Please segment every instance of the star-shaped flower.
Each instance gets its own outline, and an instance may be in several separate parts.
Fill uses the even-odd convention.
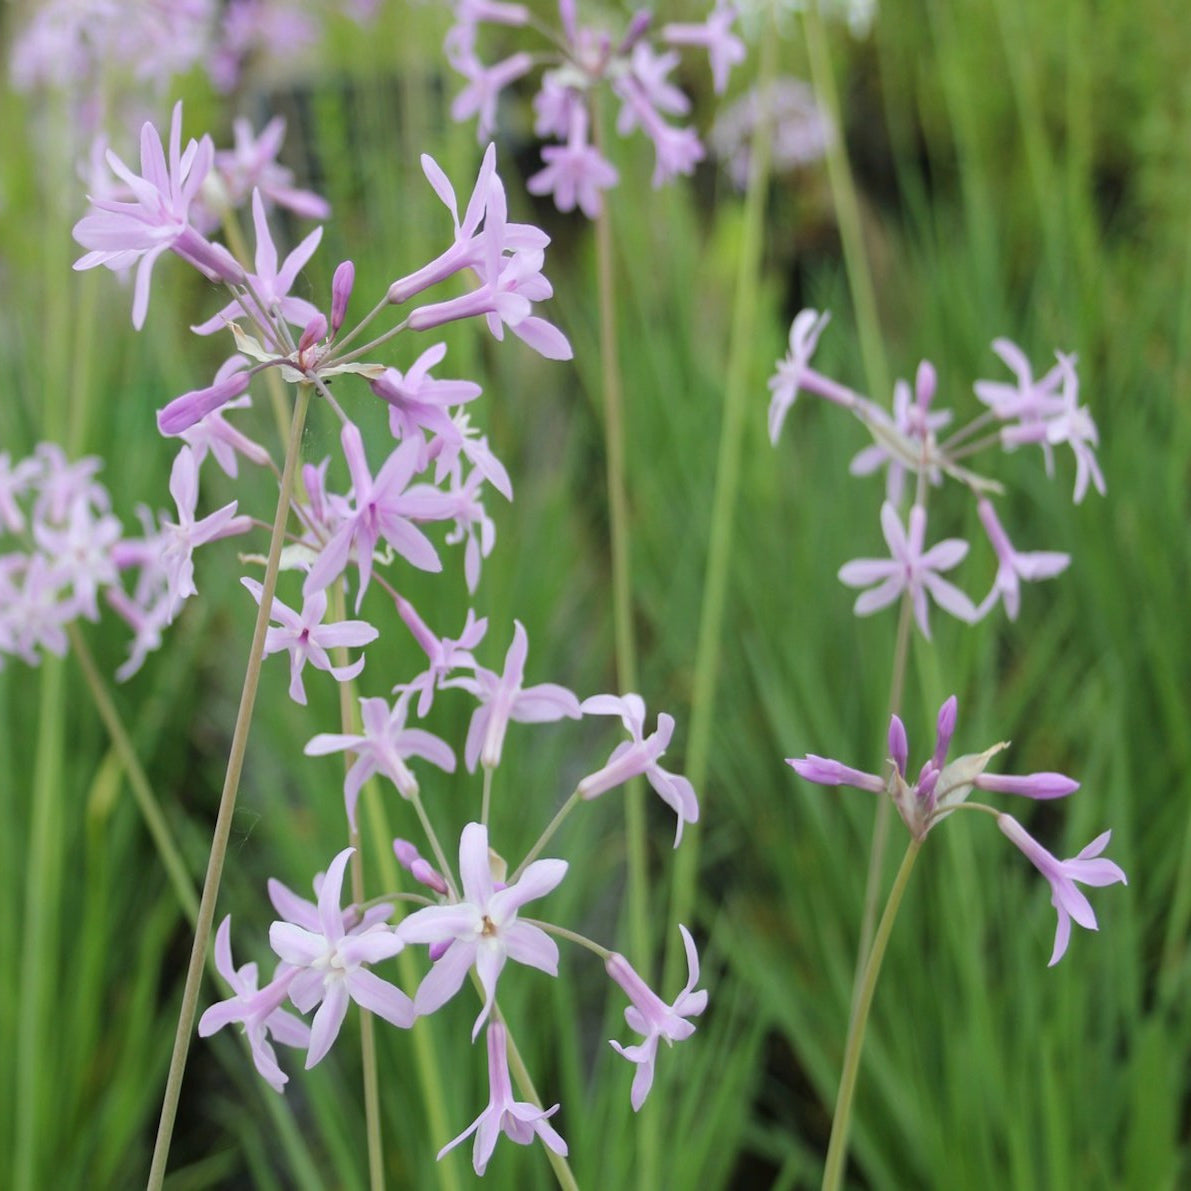
[[[431,1014],[457,993],[473,964],[485,994],[485,1002],[473,1028],[473,1041],[492,1010],[498,979],[508,958],[557,976],[558,949],[553,939],[538,926],[518,920],[518,912],[524,904],[548,894],[561,882],[569,865],[560,859],[537,860],[527,866],[516,883],[498,887],[493,875],[486,825],[473,822],[464,827],[460,842],[459,855],[462,901],[417,910],[398,925],[398,933],[406,943],[447,944],[446,949],[418,988],[414,1003],[419,1015]]]

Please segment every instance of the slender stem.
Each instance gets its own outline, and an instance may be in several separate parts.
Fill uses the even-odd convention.
[[[911,839],[889,894],[864,971],[858,1000],[850,1022],[822,1185],[823,1191],[837,1191],[842,1182],[846,1160],[848,1134],[865,1031],[878,977],[893,925],[912,870],[921,846],[921,840]]]
[[[65,712],[64,705],[63,662],[56,658],[46,658],[41,666],[36,758],[33,772],[28,862],[26,872],[16,1063],[16,1136],[13,1151],[13,1187],[19,1191],[31,1191],[38,1186],[40,1120],[45,1114],[45,1094],[51,1073],[46,1063],[50,994],[58,978],[56,927],[59,921],[63,839],[61,832]]]
[[[862,972],[870,947],[876,923],[877,908],[892,812],[892,800],[883,797],[879,799],[875,816],[866,881],[852,998],[852,1011],[854,1015],[860,993]],[[901,600],[886,722],[901,710],[907,664],[912,612],[912,601],[907,591]]]
[[[448,893],[454,900],[458,900],[457,887],[452,875],[452,871],[441,844],[430,820],[420,797],[420,793],[416,793],[410,799],[418,816],[421,825],[439,866],[440,872],[448,887]]]
[[[827,152],[828,170],[850,288],[855,309],[862,356],[870,393],[889,392],[888,372],[880,337],[874,285],[865,250],[859,202],[842,135],[838,134],[829,141]],[[842,129],[839,100],[819,4],[807,4],[803,11],[809,66],[816,95],[836,130]]]
[[[585,936],[559,925],[526,917],[519,917],[519,921],[526,922],[537,927],[545,932],[566,940],[594,953],[605,963],[612,956],[613,952]]]
[[[360,1014],[362,1071],[370,1186],[373,1191],[383,1191],[385,1185],[376,1042],[375,1020],[372,1013],[361,1007]],[[354,850],[350,862],[352,902],[359,907],[366,899],[362,851],[358,829],[349,830],[349,843]],[[341,729],[345,736],[356,732],[356,694],[354,681],[338,683]],[[346,619],[345,599],[342,581],[332,585],[330,599],[331,615],[336,622]],[[332,651],[335,664],[344,668],[350,663],[346,646],[335,646]],[[345,770],[349,772],[352,764],[350,757],[344,753]]]
[[[542,1103],[506,1019],[505,1026],[510,1072],[521,1094],[530,1102],[541,1108]],[[547,1146],[542,1146],[560,1187],[565,1191],[579,1191],[579,1186],[565,1156],[556,1153]]]
[[[432,1021],[426,1020],[410,1032],[419,1082],[419,1091],[431,1137],[449,1137],[443,1093],[447,1081],[435,1051]],[[398,891],[402,882],[401,870],[390,847],[393,838],[376,778],[371,778],[364,786],[361,797],[373,851],[373,864],[385,889]],[[412,995],[419,981],[414,949],[407,947],[396,956],[402,987]],[[457,1191],[460,1185],[454,1157],[448,1153],[435,1167],[437,1184],[445,1191]],[[450,882],[449,873],[443,875]]]
[[[199,907],[195,888],[164,814],[140,763],[131,739],[83,636],[75,623],[66,626],[73,656],[78,662],[93,700],[128,780],[139,809],[154,843],[176,897],[191,926],[196,925]]]
[[[602,394],[606,459],[606,480],[609,512],[614,635],[618,689],[624,694],[637,690],[637,659],[632,605],[631,546],[625,475],[625,439],[622,378],[617,336],[612,222],[610,204],[605,200],[595,221]],[[635,955],[648,965],[650,952],[648,911],[646,821],[643,783],[638,777],[626,785],[625,820],[627,850],[629,935]],[[592,121],[594,146],[603,153],[602,123],[597,112]]]
[[[704,800],[727,593],[741,464],[750,367],[755,354],[757,297],[760,287],[765,210],[770,172],[771,140],[766,127],[759,127],[751,141],[753,149],[745,201],[742,241],[737,263],[731,333],[707,558],[694,665],[690,732],[685,775]],[[671,922],[689,922],[693,908],[701,838],[698,823],[687,827],[683,848],[677,852],[672,879]],[[762,37],[758,92],[763,95],[774,76],[777,40],[771,14],[767,35]],[[667,945],[663,983],[668,987],[679,966],[681,951],[671,939]]]
[[[279,438],[282,442],[286,441],[289,422],[287,415],[284,386],[281,376],[276,368],[264,369],[271,404],[278,429]],[[250,266],[250,259],[245,241],[237,218],[234,211],[229,207],[222,212],[221,225],[233,254],[241,263],[247,272]],[[267,313],[262,305],[262,315]]]
[[[160,1191],[164,1178],[188,1051],[195,1020],[206,953],[227,848],[261,670],[263,647],[275,590],[285,528],[299,462],[301,440],[309,403],[310,385],[300,383],[297,392],[262,591],[230,752],[202,895],[148,1183],[149,1191]]]
[[[510,880],[510,884],[516,883],[530,863],[534,861],[564,821],[578,804],[581,799],[577,789],[569,797],[560,808],[515,871]]]
[[[481,814],[481,823],[487,827],[489,821],[490,803],[493,774],[493,768],[484,765]]]

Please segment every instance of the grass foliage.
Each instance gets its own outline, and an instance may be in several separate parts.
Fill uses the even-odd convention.
[[[1171,1188],[1188,1183],[1191,926],[1191,621],[1186,617],[1191,466],[1191,25],[1171,0],[1093,5],[1075,0],[888,0],[867,40],[828,28],[879,322],[858,326],[822,169],[775,178],[752,361],[753,390],[706,790],[699,926],[711,1005],[693,1042],[660,1057],[658,1086],[642,1114],[662,1136],[666,1187],[811,1186],[819,1179],[843,1048],[873,812],[867,796],[802,784],[782,760],[809,751],[880,765],[894,631],[891,613],[859,622],[834,574],[846,559],[878,551],[879,482],[847,476],[861,430],[803,398],[774,451],[765,438],[766,379],[798,305],[833,309],[819,358],[825,372],[864,389],[861,340],[879,336],[892,375],[909,376],[922,356],[938,366],[941,403],[973,409],[972,380],[998,374],[990,340],[1010,336],[1041,365],[1055,347],[1078,351],[1083,392],[1099,424],[1109,495],[1072,507],[1066,458],[1048,482],[1033,451],[1003,459],[1006,523],[1023,546],[1071,551],[1070,572],[1027,592],[1015,625],[998,614],[973,630],[935,618],[935,644],[914,643],[904,709],[913,755],[923,755],[940,701],[960,696],[959,751],[1012,737],[1011,769],[1062,769],[1083,783],[1067,806],[1025,808],[1022,818],[1060,856],[1108,828],[1130,886],[1093,894],[1101,935],[1078,932],[1062,964],[1046,969],[1054,921],[1045,885],[983,816],[958,816],[929,838],[896,926],[870,1024],[853,1129],[852,1185],[879,1188]],[[174,1026],[189,933],[72,658],[0,675],[0,1048],[0,1184],[122,1188],[144,1178]],[[702,588],[741,209],[710,167],[690,186],[650,191],[647,159],[617,145],[623,185],[613,194],[641,682],[649,707],[674,710],[682,754]],[[499,147],[513,207],[555,235],[547,270],[577,359],[558,367],[466,328],[448,330],[450,372],[483,380],[479,417],[514,479],[516,504],[488,501],[499,530],[478,605],[493,621],[480,660],[497,666],[518,616],[531,635],[528,681],[560,680],[586,695],[613,686],[593,241],[586,223],[529,203],[515,177],[531,160],[527,112],[510,104]],[[102,457],[119,515],[164,502],[172,449],[154,434],[153,409],[212,373],[224,349],[187,333],[214,297],[180,268],[159,267],[146,332],[130,333],[126,298],[109,275],[71,274],[69,230],[82,196],[49,142],[7,137],[0,221],[6,398],[0,404],[0,448],[21,455],[43,436]],[[472,131],[449,123],[433,8],[397,6],[363,47],[340,28],[324,71],[243,98],[249,113],[286,112],[292,161],[336,209],[308,281],[319,302],[339,258],[354,256],[361,302],[443,242],[446,218],[417,168],[422,150],[464,179],[477,161]],[[170,1187],[361,1187],[367,1176],[352,1018],[341,1044],[313,1073],[295,1068],[284,1100],[259,1081],[230,1031],[192,1047]],[[200,589],[160,655],[115,696],[197,883],[201,879],[250,632],[232,543],[199,559]],[[286,700],[284,665],[267,662],[219,912],[235,914],[237,959],[267,959],[267,874],[301,891],[343,842],[339,758],[300,759],[301,743],[338,722],[336,691],[311,680],[309,710]],[[533,975],[503,983],[501,1002],[547,1104],[556,1099],[582,1187],[632,1186],[639,1155],[628,1068],[605,1043],[627,1033],[595,959],[566,952],[560,981]],[[411,1032],[381,1030],[380,1063],[389,1186],[458,1188],[473,1184],[467,1150],[436,1164],[434,1154],[484,1103],[483,1066],[465,1034],[475,1008],[463,998]],[[600,763],[611,738],[591,722],[511,735],[494,793],[494,832],[516,855],[582,774]],[[567,824],[556,845],[573,872],[551,901],[552,917],[604,939],[617,938],[624,874],[621,805],[610,795]],[[409,597],[449,631],[469,606],[459,567],[439,580],[410,579]],[[434,782],[426,801],[448,838],[473,814],[478,786],[464,774]],[[488,1173],[492,1187],[551,1186],[542,1151],[500,1145]],[[409,642],[391,631],[370,651],[361,691],[382,694],[416,662]],[[665,921],[671,820],[651,805],[656,921]],[[365,822],[414,836],[411,808],[379,791],[365,797]],[[195,85],[186,125],[226,135],[229,116]],[[782,69],[807,75],[802,23],[783,18]],[[107,674],[123,655],[110,621],[83,630]],[[429,727],[460,740],[469,708],[443,697]],[[316,410],[304,453],[320,459],[336,428]],[[992,572],[979,553],[959,574],[967,590],[982,591]],[[28,103],[2,95],[3,127],[27,127]],[[272,499],[263,479],[240,487],[241,508]],[[233,499],[221,476],[205,502]]]

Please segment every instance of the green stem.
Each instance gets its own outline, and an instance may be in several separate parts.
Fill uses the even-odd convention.
[[[848,1134],[865,1031],[878,977],[893,925],[918,854],[922,845],[920,840],[911,839],[891,889],[865,966],[858,999],[850,1020],[840,1084],[833,1115],[832,1128],[822,1185],[823,1191],[838,1191],[842,1183],[846,1159]]]
[[[42,663],[36,757],[30,799],[31,815],[28,866],[26,876],[23,938],[20,971],[20,1003],[16,1061],[17,1113],[12,1186],[19,1191],[30,1191],[38,1185],[38,1143],[44,1091],[53,1078],[48,1059],[48,1012],[57,978],[57,939],[62,867],[62,760],[64,756],[64,668],[61,659],[46,657]]]
[[[197,921],[199,906],[193,883],[179,849],[173,838],[166,818],[138,759],[134,746],[82,634],[75,623],[66,626],[72,653],[79,665],[90,693],[128,780],[139,809],[154,843],[176,897],[190,925],[194,927]]]
[[[362,1070],[366,1133],[371,1191],[384,1191],[385,1182],[381,1125],[375,1022],[372,1012],[360,1008]],[[349,844],[354,849],[350,862],[352,901],[357,906],[363,905],[366,899],[362,853],[359,832],[354,828],[349,831]],[[346,736],[357,731],[356,690],[354,680],[338,683],[341,729]],[[330,600],[331,614],[334,622],[346,619],[345,597],[342,583],[334,583]],[[332,651],[335,665],[345,667],[350,663],[346,646],[336,646]],[[353,763],[346,752],[344,756],[345,771],[349,772]]]
[[[541,1109],[542,1103],[523,1060],[511,1031],[506,1020],[505,1025],[510,1072],[522,1096]],[[556,1153],[547,1146],[542,1146],[559,1185],[565,1191],[579,1191],[579,1186],[565,1156]]]
[[[576,789],[560,808],[517,868],[510,880],[510,884],[516,883],[530,863],[534,861],[564,821],[578,804],[582,797]]]
[[[624,694],[637,690],[637,660],[632,608],[631,547],[627,497],[625,482],[623,388],[617,337],[612,225],[610,204],[604,201],[596,222],[597,274],[600,335],[601,381],[606,455],[606,477],[610,527],[613,621],[618,689]],[[646,819],[643,782],[636,778],[625,787],[625,821],[628,875],[629,934],[634,954],[647,964],[650,951],[647,887]],[[593,120],[594,144],[602,153],[602,130],[599,118]]]
[[[771,138],[761,126],[752,139],[753,151],[745,200],[743,234],[737,265],[729,355],[703,594],[694,665],[689,745],[685,772],[706,807],[706,782],[731,555],[749,385],[749,371],[756,344],[756,311],[762,263],[765,207],[770,173]],[[687,825],[683,846],[676,855],[672,878],[671,921],[688,923],[693,909],[701,836],[698,823]],[[771,22],[762,40],[758,92],[763,95],[774,77],[777,38]],[[668,935],[663,984],[669,988],[679,967],[682,951]]]
[[[260,676],[265,635],[269,622],[284,536],[300,458],[300,447],[310,396],[310,384],[302,383],[298,387],[259,607],[211,847],[168,1076],[148,1184],[149,1191],[160,1191],[164,1178],[191,1035],[193,1031],[204,964],[228,842]]]
[[[429,1136],[445,1138],[450,1136],[443,1093],[445,1079],[435,1051],[432,1020],[426,1019],[409,1032],[414,1050],[421,1102],[425,1109]],[[365,784],[361,796],[373,850],[373,861],[383,889],[397,891],[402,887],[402,874],[391,847],[392,836],[377,781],[374,777]],[[396,956],[402,987],[412,996],[419,980],[414,948],[407,947]],[[435,1167],[438,1185],[445,1191],[459,1191],[460,1184],[454,1154],[447,1154]]]
[[[866,882],[852,997],[853,1013],[859,996],[863,969],[870,947],[876,922],[877,907],[883,872],[884,860],[892,814],[892,801],[883,797],[878,800],[874,824]],[[904,593],[901,601],[886,723],[901,710],[907,664],[912,612],[912,602],[908,593]]]
[[[871,395],[889,392],[888,372],[880,337],[874,285],[865,250],[859,202],[842,135],[837,132],[827,147],[827,166],[841,238],[846,271],[854,305],[864,369]],[[808,57],[813,87],[819,101],[836,130],[843,129],[837,90],[826,37],[818,4],[806,4],[803,11]]]

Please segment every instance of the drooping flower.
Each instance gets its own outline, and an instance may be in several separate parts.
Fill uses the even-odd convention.
[[[690,1037],[697,1028],[687,1018],[701,1015],[707,1005],[707,990],[693,991],[699,978],[699,959],[693,939],[687,929],[680,925],[688,966],[688,981],[671,1006],[667,1005],[642,979],[622,955],[613,952],[605,963],[608,973],[627,995],[631,1003],[624,1011],[629,1028],[645,1036],[641,1043],[625,1046],[614,1040],[609,1043],[621,1056],[638,1065],[631,1089],[631,1104],[639,1112],[652,1086],[658,1043],[663,1040],[669,1045]]]
[[[1036,581],[1052,577],[1062,572],[1070,564],[1070,555],[1058,552],[1019,552],[1014,548],[1002,526],[990,501],[982,498],[978,503],[978,514],[998,560],[998,566],[992,590],[976,611],[981,618],[999,598],[1010,620],[1016,620],[1020,607],[1020,581]]]
[[[399,614],[430,661],[429,668],[408,683],[394,689],[420,693],[416,711],[419,717],[425,717],[431,706],[435,689],[455,668],[476,668],[475,660],[470,651],[482,641],[487,629],[487,617],[476,619],[473,609],[469,609],[465,623],[458,639],[436,637],[407,599],[398,596],[396,602]]]
[[[517,919],[522,906],[551,892],[567,874],[567,862],[557,859],[537,860],[527,866],[517,882],[499,887],[493,875],[486,825],[472,822],[463,829],[459,850],[459,871],[462,884],[461,901],[419,909],[399,923],[397,930],[405,943],[448,944],[417,990],[414,1003],[419,1015],[432,1014],[458,992],[473,964],[485,995],[485,1002],[473,1028],[473,1041],[491,1012],[499,977],[508,958],[557,976],[558,948],[553,939],[539,927]]]
[[[1005,813],[996,817],[1000,829],[1026,856],[1050,884],[1052,902],[1058,917],[1054,946],[1048,967],[1056,964],[1066,951],[1070,937],[1072,919],[1085,929],[1098,930],[1098,924],[1094,912],[1086,896],[1076,887],[1076,882],[1092,886],[1103,886],[1118,882],[1127,884],[1126,875],[1119,866],[1101,855],[1109,842],[1112,833],[1106,830],[1071,859],[1059,860],[1028,834],[1018,821]]]
[[[604,767],[583,779],[577,788],[581,798],[592,799],[638,775],[644,775],[656,792],[677,814],[677,823],[674,847],[680,844],[684,824],[696,822],[700,813],[693,785],[685,777],[668,772],[657,763],[669,744],[674,728],[674,718],[666,713],[659,713],[657,731],[645,737],[645,704],[639,695],[631,694],[623,696],[601,695],[588,698],[580,706],[584,714],[619,715],[632,739],[618,745]]]
[[[279,1093],[289,1078],[279,1066],[270,1038],[288,1046],[306,1049],[309,1045],[311,1033],[309,1025],[281,1007],[287,999],[295,971],[281,965],[273,980],[264,989],[258,989],[258,968],[252,961],[237,969],[232,960],[229,915],[224,918],[215,934],[214,955],[216,969],[233,990],[233,996],[210,1006],[199,1020],[197,1031],[200,1037],[207,1037],[229,1024],[241,1023],[248,1038],[254,1063],[261,1076]]]
[[[528,650],[527,634],[520,621],[515,621],[514,639],[506,655],[504,670],[500,675],[477,665],[474,677],[461,677],[448,680],[442,685],[462,687],[477,697],[481,704],[472,715],[465,747],[465,762],[469,771],[473,773],[478,760],[486,769],[495,769],[500,763],[504,737],[510,720],[525,723],[548,722],[564,718],[581,719],[580,703],[573,692],[557,684],[545,683],[523,689],[522,682]]]
[[[440,1150],[439,1159],[475,1132],[473,1166],[478,1176],[483,1176],[501,1132],[518,1144],[529,1145],[536,1134],[555,1153],[565,1156],[568,1152],[566,1142],[548,1122],[548,1118],[558,1111],[558,1103],[546,1111],[531,1103],[515,1101],[508,1068],[506,1029],[500,1021],[491,1021],[487,1031],[490,1095],[489,1104],[470,1126]]]
[[[910,594],[916,621],[924,636],[930,640],[927,593],[944,609],[970,624],[979,618],[977,609],[968,596],[938,574],[953,568],[968,554],[968,543],[960,539],[947,539],[924,551],[927,512],[917,503],[910,510],[908,533],[904,528],[893,505],[886,501],[881,508],[881,525],[892,556],[888,560],[862,559],[849,562],[840,569],[839,579],[850,587],[872,586],[857,598],[854,607],[856,616],[868,615],[890,604],[904,592]]]
[[[102,265],[118,272],[138,263],[132,315],[133,326],[140,330],[146,317],[153,264],[162,253],[171,249],[209,276],[234,282],[243,274],[232,256],[222,247],[208,242],[190,224],[190,209],[212,164],[214,151],[210,136],[189,142],[184,152],[181,148],[182,102],[176,103],[171,124],[168,164],[159,134],[149,121],[143,125],[141,135],[141,175],[136,175],[110,150],[107,154],[107,163],[132,192],[132,201],[101,198],[91,199],[92,210],[75,224],[73,236],[88,252],[73,265],[78,271]]]
[[[361,657],[353,663],[341,666],[333,665],[326,650],[341,647],[358,647],[368,644],[379,636],[378,630],[368,622],[353,619],[324,625],[328,602],[325,590],[304,598],[302,612],[296,612],[274,596],[269,618],[276,623],[267,630],[263,656],[282,651],[289,651],[291,664],[290,698],[300,705],[306,705],[307,700],[302,678],[302,671],[307,661],[318,669],[328,672],[339,682],[346,682],[356,677],[363,668],[365,659]],[[257,581],[244,576],[240,581],[259,605],[264,587]]]
[[[318,734],[307,743],[304,750],[307,756],[319,756],[346,750],[355,754],[357,759],[347,772],[344,789],[349,824],[355,829],[355,809],[360,789],[372,774],[379,774],[388,778],[404,798],[411,799],[419,793],[417,780],[406,764],[407,758],[415,756],[428,761],[449,774],[455,771],[455,755],[449,746],[438,737],[424,730],[405,726],[409,698],[399,698],[392,710],[384,698],[360,698],[364,734]]]

